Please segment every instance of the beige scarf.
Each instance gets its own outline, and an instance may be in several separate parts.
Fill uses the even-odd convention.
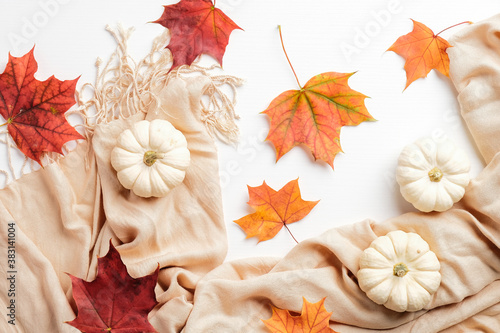
[[[170,78],[167,84],[154,87],[155,96],[161,103],[137,104],[138,111],[90,126],[93,134],[74,151],[46,168],[24,176],[0,192],[0,253],[7,253],[7,223],[16,222],[17,277],[16,284],[16,327],[0,322],[0,332],[78,332],[64,322],[74,319],[76,307],[72,300],[70,282],[66,272],[90,281],[96,276],[96,256],[107,253],[109,239],[113,240],[132,276],[137,277],[150,274],[160,262],[161,269],[156,292],[159,305],[150,315],[150,322],[161,333],[267,332],[261,321],[271,316],[270,304],[300,312],[303,296],[313,303],[326,296],[326,308],[332,311],[332,328],[343,333],[378,330],[384,332],[500,332],[500,154],[500,25],[500,15],[466,28],[451,41],[451,77],[457,88],[463,116],[488,166],[468,187],[464,199],[445,213],[410,213],[379,223],[369,220],[331,230],[318,237],[301,242],[284,258],[255,258],[223,264],[227,243],[222,213],[216,150],[212,138],[203,121],[202,94],[209,92],[213,81],[206,76]],[[375,238],[394,230],[418,233],[426,240],[441,262],[442,284],[426,309],[415,313],[397,313],[375,304],[359,289],[356,279],[360,254]],[[186,135],[192,159],[185,181],[165,198],[148,200],[137,197],[121,188],[110,165],[109,154],[119,133],[135,121],[145,118],[165,118]],[[8,280],[1,278],[0,283],[0,307],[6,309],[9,299],[4,291],[8,289]]]

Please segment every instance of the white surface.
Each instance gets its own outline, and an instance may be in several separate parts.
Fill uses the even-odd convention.
[[[462,21],[478,21],[500,12],[498,0],[455,1],[340,0],[218,0],[217,5],[246,31],[233,32],[224,59],[225,73],[245,78],[247,83],[239,90],[237,110],[241,116],[240,125],[242,133],[239,149],[220,144],[220,162],[225,214],[229,243],[228,260],[254,256],[283,256],[296,244],[284,229],[274,239],[258,244],[255,238],[246,240],[243,232],[233,221],[253,211],[246,204],[248,197],[246,185],[259,186],[264,181],[277,190],[293,179],[298,178],[304,200],[322,200],[306,218],[289,226],[299,241],[319,235],[328,229],[368,218],[380,221],[415,209],[402,199],[394,177],[398,154],[404,146],[422,136],[447,134],[467,151],[472,161],[472,177],[484,167],[460,116],[455,90],[450,80],[432,71],[428,78],[416,81],[403,93],[406,78],[403,59],[394,53],[385,51],[398,37],[412,31],[411,18],[424,23],[436,32]],[[35,55],[39,63],[38,80],[54,74],[60,79],[72,79],[82,74],[79,85],[95,80],[95,61],[98,56],[106,59],[116,47],[113,39],[103,28],[121,22],[126,26],[136,26],[130,45],[131,54],[138,59],[149,51],[152,39],[164,30],[160,25],[146,23],[161,17],[163,6],[177,1],[59,0],[17,1],[0,0],[0,71],[5,67],[9,50],[16,56],[24,55],[36,43]],[[367,109],[379,121],[342,129],[341,142],[344,153],[336,156],[334,172],[325,162],[314,162],[308,149],[295,148],[276,163],[273,145],[263,141],[269,128],[268,118],[260,114],[275,97],[286,90],[297,88],[295,80],[282,51],[277,28],[281,23],[288,53],[302,83],[322,72],[357,72],[349,81],[352,88],[372,97],[366,101]],[[462,27],[458,27],[441,34],[447,39]],[[348,56],[345,50],[349,45],[357,51]],[[204,57],[203,63],[215,63],[210,57]],[[362,40],[361,33],[371,35]]]

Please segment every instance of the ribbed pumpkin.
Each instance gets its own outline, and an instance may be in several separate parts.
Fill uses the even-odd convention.
[[[401,312],[407,311],[411,312],[423,309],[430,301],[432,296],[438,288],[441,281],[440,264],[435,254],[429,249],[429,245],[417,233],[406,233],[402,231],[393,231],[375,239],[362,255],[360,261],[360,269],[357,275],[359,286],[371,300],[394,311]]]
[[[431,138],[422,138],[404,148],[399,158],[396,174],[396,179],[400,186],[401,193],[406,200],[411,203],[419,210],[424,212],[437,211],[441,212],[449,209],[464,196],[465,188],[468,184],[470,179],[469,173],[470,167],[470,162],[465,152],[457,147],[448,139],[436,141]]]
[[[118,181],[126,188],[130,189],[137,195],[143,197],[163,197],[184,180],[186,171],[190,163],[190,153],[187,147],[187,142],[183,134],[179,131],[169,122],[165,120],[158,119],[151,121],[144,120],[138,122],[131,128],[121,133],[111,154],[111,164],[117,172]]]

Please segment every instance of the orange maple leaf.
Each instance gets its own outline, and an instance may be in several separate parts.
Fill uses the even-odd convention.
[[[303,144],[310,148],[315,159],[321,159],[332,166],[336,154],[342,151],[340,143],[340,131],[342,126],[352,126],[357,125],[364,121],[373,121],[374,119],[368,112],[364,104],[365,95],[355,91],[350,88],[347,81],[355,73],[338,73],[331,72],[318,75],[309,80],[301,90],[293,90],[287,91],[278,96],[263,113],[267,114],[271,120],[271,128],[266,139],[272,142],[276,149],[278,160],[295,146]]]
[[[267,320],[262,320],[271,333],[338,333],[329,327],[329,322],[332,312],[327,312],[324,306],[325,298],[316,303],[309,303],[304,297],[303,299],[302,315],[298,316],[293,316],[288,312],[290,311],[277,308],[272,306],[273,313],[271,318]]]
[[[248,238],[258,236],[259,242],[271,239],[284,227],[288,230],[296,242],[297,242],[286,225],[300,220],[306,216],[319,201],[304,201],[301,197],[298,181],[298,179],[291,181],[278,191],[273,190],[264,181],[261,186],[255,187],[248,186],[249,194],[249,199],[248,204],[257,211],[235,221],[246,233]]]
[[[396,53],[404,58],[406,62],[404,68],[406,72],[407,80],[405,89],[413,82],[418,79],[426,77],[429,72],[433,69],[437,70],[445,76],[449,76],[449,67],[450,61],[446,50],[451,46],[446,40],[438,35],[451,27],[445,29],[435,35],[432,30],[418,21],[412,20],[414,25],[412,32],[398,38],[397,40],[388,50]],[[465,23],[473,23],[471,22],[463,22],[453,26]]]
[[[333,169],[333,161],[337,153],[342,152],[340,141],[340,131],[342,126],[355,126],[364,121],[371,121],[375,120],[366,109],[364,101],[367,96],[351,89],[348,84],[348,79],[355,73],[340,73],[330,72],[321,74],[312,78],[302,87],[289,60],[283,44],[283,49],[297,80],[300,90],[290,90],[283,93],[273,100],[267,109],[262,112],[269,116],[271,122],[269,134],[266,139],[274,144],[277,154],[277,161],[295,146],[303,144],[310,148],[315,159],[320,159],[328,163]]]

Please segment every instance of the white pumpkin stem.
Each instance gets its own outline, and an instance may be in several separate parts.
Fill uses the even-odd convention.
[[[428,175],[431,181],[434,182],[440,182],[443,176],[443,174],[441,170],[437,167],[436,167],[429,171]]]
[[[150,167],[159,159],[163,158],[161,155],[154,151],[147,151],[144,155],[143,161],[146,166]]]
[[[399,264],[394,265],[393,272],[394,276],[400,277],[404,277],[408,272],[409,270],[407,266],[403,263],[399,263]]]

